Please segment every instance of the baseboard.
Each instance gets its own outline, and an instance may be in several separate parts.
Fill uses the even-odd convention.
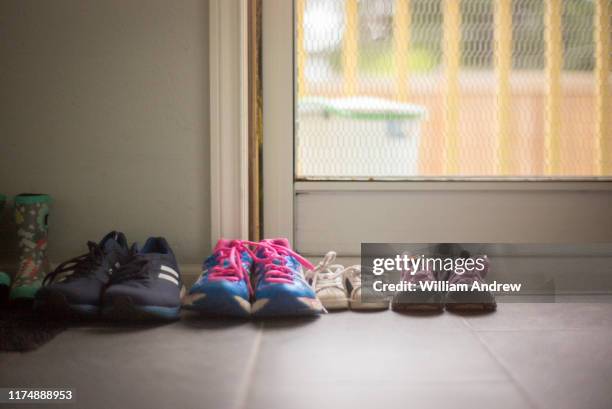
[[[201,264],[181,264],[180,267],[181,272],[183,281],[186,286],[189,287],[198,279],[201,274],[202,270]]]
[[[488,281],[509,282],[516,282],[523,283],[524,295],[550,294],[554,293],[560,295],[607,295],[612,294],[612,275],[610,269],[612,258],[608,257],[588,257],[591,268],[585,271],[581,269],[584,259],[577,258],[568,263],[568,258],[551,269],[550,257],[546,256],[515,256],[509,257],[497,256],[500,268],[487,277]],[[201,264],[184,263],[180,265],[183,281],[187,287],[191,286],[201,275],[202,268]],[[359,264],[359,258],[338,257],[337,262],[346,265]],[[310,262],[317,263],[320,258],[312,257]],[[52,263],[52,268],[56,267],[58,263]]]
[[[180,264],[180,269],[182,277],[184,284],[188,287],[192,285],[198,279],[201,274],[202,268],[201,264]],[[60,264],[56,262],[51,262],[51,268],[55,268]],[[9,273],[14,273],[13,269],[7,269]]]

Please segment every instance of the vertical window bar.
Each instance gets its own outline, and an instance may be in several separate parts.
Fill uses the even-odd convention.
[[[561,94],[561,73],[563,61],[563,54],[562,31],[561,25],[562,19],[562,0],[546,0],[546,20],[545,28],[546,32],[545,36],[546,48],[546,83],[547,87],[546,102],[545,155],[545,171],[548,176],[552,175],[559,176],[560,168],[560,146]]]
[[[511,97],[510,76],[512,65],[512,0],[497,0],[495,12],[495,65],[497,80],[497,128],[498,150],[498,174],[505,176],[510,175],[512,171],[511,166],[511,137],[510,133],[511,123]]]
[[[346,96],[352,96],[357,94],[358,50],[358,0],[345,0],[345,29],[344,36],[343,53],[342,57],[343,63],[344,92]]]
[[[445,166],[447,175],[456,175],[459,171],[459,157],[458,153],[459,139],[459,82],[461,27],[460,0],[444,0],[444,12],[443,16],[444,24],[444,29],[445,85],[446,86],[445,97],[445,104],[444,108],[445,112],[444,127],[445,151]]]
[[[596,165],[595,171],[597,175],[604,176],[608,176],[612,174],[612,139],[610,122],[610,118],[612,107],[610,101],[610,85],[609,81],[610,73],[610,56],[611,51],[610,46],[610,28],[611,6],[609,0],[596,0],[596,16],[595,27],[596,49],[596,125],[595,141],[596,145],[595,153],[597,156],[595,161]]]
[[[394,29],[394,57],[396,80],[396,97],[398,101],[407,102],[409,98],[408,73],[409,69],[410,27],[411,20],[410,9],[410,0],[395,0]]]
[[[296,23],[297,27],[296,31],[297,57],[297,65],[296,69],[297,77],[297,84],[298,96],[302,97],[308,94],[307,84],[306,84],[304,71],[306,68],[306,56],[304,42],[304,24],[305,6],[306,0],[296,0],[296,10],[297,14]]]

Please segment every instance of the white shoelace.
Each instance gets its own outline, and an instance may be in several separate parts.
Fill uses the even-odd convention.
[[[326,288],[337,288],[342,291],[345,291],[343,280],[345,268],[339,264],[332,264],[336,258],[336,252],[330,250],[326,255],[322,261],[315,266],[314,270],[309,270],[306,274],[307,279],[316,292]]]
[[[333,264],[337,255],[335,251],[329,251],[322,261],[312,270],[309,270],[305,276],[317,293],[326,288],[336,288],[344,292],[347,290],[343,280],[349,280],[352,287],[350,298],[354,298],[356,294],[360,289],[362,285],[361,278],[361,265],[353,265],[346,268],[339,264]]]
[[[362,285],[361,278],[361,265],[354,265],[346,268],[342,273],[344,278],[349,280],[353,288],[350,295],[350,298],[353,299],[356,292],[360,289]]]

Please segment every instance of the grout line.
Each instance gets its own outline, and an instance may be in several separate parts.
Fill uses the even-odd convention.
[[[263,336],[263,331],[264,323],[262,322],[258,327],[253,344],[251,348],[249,356],[245,366],[244,375],[241,383],[236,394],[237,397],[234,405],[234,409],[245,409],[250,389],[257,360],[261,348],[261,343]]]
[[[518,381],[511,372],[493,352],[489,347],[484,341],[480,335],[478,331],[474,330],[464,317],[461,317],[463,324],[470,330],[487,353],[500,367],[513,384],[529,405],[532,408],[538,408],[538,406],[534,400],[531,397],[527,391]]]

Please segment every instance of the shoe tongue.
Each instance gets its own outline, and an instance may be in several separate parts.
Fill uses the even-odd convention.
[[[115,231],[113,231],[109,233],[100,241],[100,247],[107,253],[115,249],[120,247],[119,243],[118,242],[119,237],[119,233]]]
[[[215,247],[213,252],[215,252],[222,248],[226,248],[230,246],[231,241],[226,239],[220,239],[217,243]]]
[[[279,238],[275,239],[271,239],[267,241],[275,245],[280,246],[287,247],[285,248],[291,249],[291,246],[287,238]]]

